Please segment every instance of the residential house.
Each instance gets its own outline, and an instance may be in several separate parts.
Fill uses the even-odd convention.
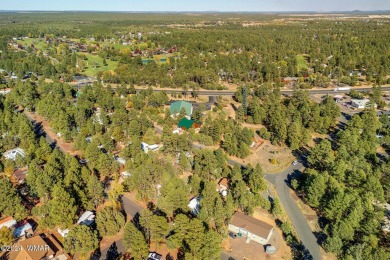
[[[33,228],[29,222],[25,220],[15,225],[15,229],[13,233],[14,237],[19,238],[25,236],[25,237],[29,237],[33,235]]]
[[[25,168],[20,168],[22,169],[18,169],[13,172],[13,180],[18,183],[20,184],[25,183],[27,176],[27,170],[29,169]]]
[[[77,224],[90,226],[90,225],[94,223],[95,219],[95,216],[94,212],[90,211],[85,211],[80,217],[77,222]]]
[[[156,144],[150,145],[144,142],[142,142],[141,145],[141,149],[146,153],[148,153],[150,151],[157,151],[159,149],[159,145]]]
[[[229,224],[228,229],[229,231],[234,232],[241,236],[245,237],[248,244],[252,240],[263,245],[268,244],[273,232],[273,226],[270,225],[264,222],[239,212],[236,212],[233,216]]]
[[[1,220],[0,221],[0,229],[4,227],[10,228],[14,227],[17,223],[13,218],[14,217],[9,216],[11,217],[7,217]]]
[[[188,205],[188,206],[193,214],[196,215],[198,214],[201,208],[200,203],[200,202],[202,198],[200,195],[199,197],[195,197],[192,199],[190,201]]]
[[[201,124],[198,122],[193,121],[195,120],[191,120],[186,118],[182,118],[178,123],[178,128],[182,129],[183,130],[187,130],[191,128],[192,127],[196,128],[194,129],[200,128]]]
[[[77,224],[90,226],[91,225],[94,223],[95,219],[95,215],[93,212],[89,211],[85,211],[79,218],[77,222]],[[57,230],[59,234],[63,237],[67,237],[69,233],[69,229],[65,229],[63,230],[60,228],[57,229]]]
[[[175,101],[177,102],[173,102],[170,106],[170,112],[171,116],[175,116],[181,112],[183,110],[185,111],[185,115],[189,117],[191,117],[191,116],[193,112],[193,107],[191,103],[184,101]]]
[[[351,102],[352,107],[359,109],[363,109],[369,107],[370,105],[370,100],[368,99],[352,99]],[[377,106],[378,105],[374,103],[373,102],[372,107],[376,108]]]
[[[221,178],[219,182],[218,181],[217,191],[221,193],[223,196],[227,196],[227,194],[229,186],[227,178]]]
[[[65,260],[70,259],[70,256],[64,252],[62,247],[55,237],[51,235],[47,235],[41,234],[19,242],[21,249],[20,251],[15,251],[10,253],[9,258],[12,259],[35,260],[45,260],[49,259],[60,260]]]
[[[11,89],[4,89],[0,90],[0,95],[5,95],[11,92]]]
[[[19,148],[14,148],[16,149],[9,150],[4,153],[3,156],[7,159],[15,161],[17,157],[17,155],[21,156],[22,158],[25,157],[25,151],[23,149]]]

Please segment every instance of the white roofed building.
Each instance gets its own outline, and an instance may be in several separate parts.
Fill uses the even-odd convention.
[[[25,151],[23,149],[19,148],[14,148],[16,149],[9,150],[4,153],[3,156],[7,159],[15,161],[17,157],[17,155],[21,156],[23,159],[25,156]]]
[[[78,221],[77,220],[77,224],[90,226],[95,220],[95,214],[91,211],[85,211],[80,217]]]
[[[8,217],[6,218],[5,218],[1,220],[0,221],[0,229],[4,227],[10,228],[14,227],[17,223],[13,218],[14,217]]]
[[[368,99],[352,99],[351,102],[352,107],[359,109],[363,109],[368,107],[372,107],[376,108],[377,106],[377,104],[373,103]]]
[[[159,145],[156,144],[150,145],[144,142],[142,142],[141,145],[142,150],[146,153],[148,153],[150,151],[157,151],[159,149]]]

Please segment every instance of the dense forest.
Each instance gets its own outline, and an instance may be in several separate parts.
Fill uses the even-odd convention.
[[[227,83],[250,83],[261,84],[266,82],[281,83],[283,77],[300,77],[300,88],[309,88],[314,86],[327,87],[332,79],[337,79],[341,82],[352,86],[372,82],[380,84],[386,83],[386,77],[390,72],[390,54],[384,50],[389,50],[388,21],[356,19],[348,22],[340,22],[336,20],[302,20],[292,21],[272,16],[262,16],[256,19],[250,16],[244,16],[242,20],[227,19],[222,15],[216,17],[208,24],[200,17],[179,16],[174,18],[167,15],[160,16],[159,26],[147,26],[158,18],[151,15],[147,17],[118,15],[113,21],[109,16],[88,14],[84,17],[75,16],[71,21],[61,24],[62,19],[69,19],[65,14],[55,17],[49,14],[44,14],[34,17],[20,14],[17,21],[3,13],[3,24],[12,23],[12,26],[4,28],[1,46],[6,47],[9,40],[15,37],[26,37],[47,40],[40,43],[23,46],[25,53],[10,53],[3,51],[0,66],[9,71],[14,71],[21,75],[30,72],[49,77],[68,80],[76,73],[82,73],[81,66],[75,66],[81,60],[87,60],[83,53],[73,53],[68,44],[60,42],[64,36],[68,39],[77,38],[79,43],[86,43],[86,50],[96,54],[104,65],[109,61],[115,62],[116,68],[101,71],[96,75],[105,82],[192,89],[198,87],[208,89],[223,89]],[[143,63],[141,57],[149,58],[159,51],[173,49],[176,53],[167,57],[167,62],[163,64],[152,62]],[[134,40],[129,46],[114,47],[103,43],[115,41],[120,44],[129,40]],[[248,18],[263,24],[260,26],[241,26]],[[39,24],[46,20],[55,21],[49,26]],[[38,26],[28,23],[30,19],[37,20]],[[134,39],[131,35],[139,32],[143,35]],[[39,44],[45,44],[45,53],[39,48]],[[198,21],[200,28],[194,27],[194,20]],[[174,25],[181,25],[186,27],[177,29]],[[51,58],[59,61],[53,65]],[[39,54],[32,56],[28,53]],[[103,18],[97,22],[98,17]]]
[[[357,259],[361,258],[372,259],[384,259],[388,257],[384,249],[389,245],[388,239],[378,228],[383,218],[383,213],[378,204],[389,200],[389,190],[384,191],[381,182],[387,186],[389,176],[388,163],[381,163],[374,153],[378,144],[376,133],[382,127],[388,128],[388,118],[380,122],[377,118],[374,111],[366,111],[360,115],[355,115],[344,130],[340,131],[333,142],[326,139],[321,141],[317,146],[310,151],[308,158],[309,167],[305,172],[298,188],[302,192],[309,205],[318,210],[319,215],[323,218],[322,223],[326,238],[323,246],[327,250],[333,252],[346,259]]]
[[[339,121],[341,115],[340,107],[331,96],[324,96],[319,103],[312,99],[308,89],[315,87],[330,87],[338,81],[349,86],[375,84],[370,99],[382,108],[386,106],[380,85],[389,83],[390,67],[389,19],[368,19],[358,16],[351,20],[294,18],[274,15],[234,14],[205,15],[72,13],[58,13],[24,14],[0,13],[0,88],[11,92],[0,96],[0,199],[0,218],[11,216],[18,221],[30,218],[38,223],[38,230],[43,232],[59,228],[69,230],[69,235],[61,241],[67,253],[85,258],[99,251],[99,241],[123,231],[123,244],[135,259],[145,259],[152,245],[163,246],[188,259],[219,259],[232,215],[239,211],[252,216],[257,208],[272,214],[295,258],[302,259],[304,251],[277,197],[270,194],[264,171],[261,164],[232,165],[231,158],[245,159],[251,155],[255,137],[260,137],[274,147],[284,147],[304,162],[306,169],[289,183],[303,201],[317,212],[321,228],[321,247],[341,259],[389,259],[389,236],[380,229],[385,215],[381,204],[390,201],[389,173],[390,161],[377,156],[378,146],[388,152],[390,145],[390,125],[388,115],[378,117],[374,109],[370,108],[356,114],[342,127]],[[191,119],[201,126],[199,130],[191,128],[179,134],[173,133],[186,111],[174,116],[168,111],[171,101],[190,96],[193,103],[201,102],[198,93],[200,89],[221,90],[231,86],[236,91],[233,99],[219,96],[208,111],[203,104],[195,106]],[[122,197],[126,193],[131,193],[145,207],[137,220],[127,222]],[[96,228],[76,224],[78,216],[86,210],[96,211]],[[56,136],[54,141],[42,134],[44,126],[34,122],[33,116],[39,117]],[[27,169],[26,183],[15,183],[12,175],[19,169]],[[216,191],[216,183],[225,178],[230,189],[225,197]],[[188,204],[190,198],[201,198],[198,214],[191,213]],[[0,230],[0,246],[13,241],[9,230]],[[14,160],[4,158],[5,152],[17,148],[24,150]],[[159,152],[144,152],[144,143],[159,144]],[[164,91],[156,92],[153,88],[178,88],[182,93],[169,95]],[[285,86],[291,87],[291,95],[282,95],[280,89]],[[360,99],[365,95],[353,89],[349,95]],[[227,102],[233,107],[234,116],[229,115]],[[88,78],[88,83],[79,83],[77,77]],[[57,139],[70,149],[57,146]],[[285,78],[295,78],[291,85]],[[316,134],[327,138],[312,138]]]

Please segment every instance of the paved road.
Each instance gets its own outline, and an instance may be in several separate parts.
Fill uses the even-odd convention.
[[[122,202],[123,208],[127,216],[127,218],[128,220],[134,217],[137,213],[141,213],[141,212],[143,208],[139,205],[133,201],[125,194],[122,198]]]
[[[294,200],[291,196],[290,191],[291,190],[287,183],[289,183],[289,177],[295,174],[298,174],[299,170],[301,170],[305,167],[300,163],[294,166],[292,165],[284,171],[277,174],[265,174],[265,179],[275,186],[279,199],[291,221],[297,233],[299,239],[302,243],[305,248],[304,254],[306,259],[310,259],[317,260],[321,259],[320,248],[317,242],[317,240],[312,231],[304,216]],[[232,165],[236,164],[243,165],[229,158],[228,163]],[[225,259],[229,255],[225,253],[221,259]]]
[[[141,206],[134,202],[125,194],[122,198],[122,202],[123,208],[127,216],[128,221],[141,212],[142,208]],[[102,260],[106,259],[106,257],[107,253],[110,249],[112,246],[111,250],[115,250],[119,253],[125,253],[125,248],[123,244],[123,238],[121,237],[114,241],[112,245],[110,245],[110,247],[104,248],[101,252],[100,260],[101,258]]]
[[[233,96],[235,93],[235,91],[217,90],[200,90],[202,91],[198,91],[198,95],[211,96]],[[317,89],[311,90],[309,89],[310,94],[333,94],[348,93],[351,91],[349,90],[334,91],[333,89]],[[153,91],[164,91],[167,93],[181,93],[184,91],[180,89],[170,90],[155,88],[154,87]],[[360,92],[367,91],[371,91],[372,87],[366,87],[364,88],[352,88],[355,90]],[[293,90],[283,90],[282,89],[281,94],[290,95],[293,93]],[[382,86],[382,91],[390,91],[390,85],[384,85],[386,86]],[[146,89],[136,88],[137,91],[145,90]],[[192,91],[188,91],[189,94]]]
[[[41,124],[41,123],[35,121],[35,119],[31,117],[28,113],[24,113],[24,114],[27,118],[33,125],[35,134],[39,137],[44,137],[47,143],[53,148],[57,147],[59,149],[65,154],[66,152],[61,147],[57,146],[55,140],[52,139],[45,131]]]
[[[317,242],[317,240],[312,231],[304,216],[292,197],[290,193],[291,190],[287,183],[289,183],[289,177],[297,172],[304,167],[300,162],[296,166],[291,166],[287,169],[279,174],[266,174],[265,178],[274,185],[277,191],[279,199],[290,219],[297,233],[298,237],[301,241],[305,248],[305,259],[312,259],[317,260],[321,259],[320,248]]]
[[[320,250],[318,243],[316,238],[312,232],[310,227],[301,211],[290,194],[290,187],[287,185],[288,181],[288,177],[294,174],[298,170],[304,167],[301,163],[294,166],[292,165],[284,171],[277,174],[265,174],[265,179],[275,186],[278,194],[279,199],[290,219],[297,233],[298,237],[301,241],[305,248],[304,254],[306,259],[310,259],[317,260],[321,259]],[[228,164],[233,165],[238,164],[242,167],[246,167],[244,165],[234,160],[229,158],[228,160]],[[221,259],[229,259],[228,253],[222,251]],[[198,144],[193,144],[193,148],[203,149],[205,146]],[[155,126],[156,132],[162,132],[162,128]]]

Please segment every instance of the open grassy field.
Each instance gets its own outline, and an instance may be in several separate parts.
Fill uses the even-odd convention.
[[[297,66],[297,70],[300,71],[307,70],[309,66],[308,65],[308,64],[304,55],[298,55],[296,56]]]
[[[42,50],[48,47],[44,39],[32,38],[26,38],[28,39],[17,40],[17,43],[21,45],[27,47],[32,45],[30,44],[34,44],[35,48],[40,49],[38,50]]]
[[[99,71],[103,71],[114,70],[117,66],[118,62],[109,60],[108,59],[106,60],[107,64],[107,66],[103,66],[103,59],[96,55],[94,55],[86,53],[77,53],[82,56],[86,56],[87,60],[83,61],[87,64],[86,65],[84,73],[88,76],[95,76]]]

